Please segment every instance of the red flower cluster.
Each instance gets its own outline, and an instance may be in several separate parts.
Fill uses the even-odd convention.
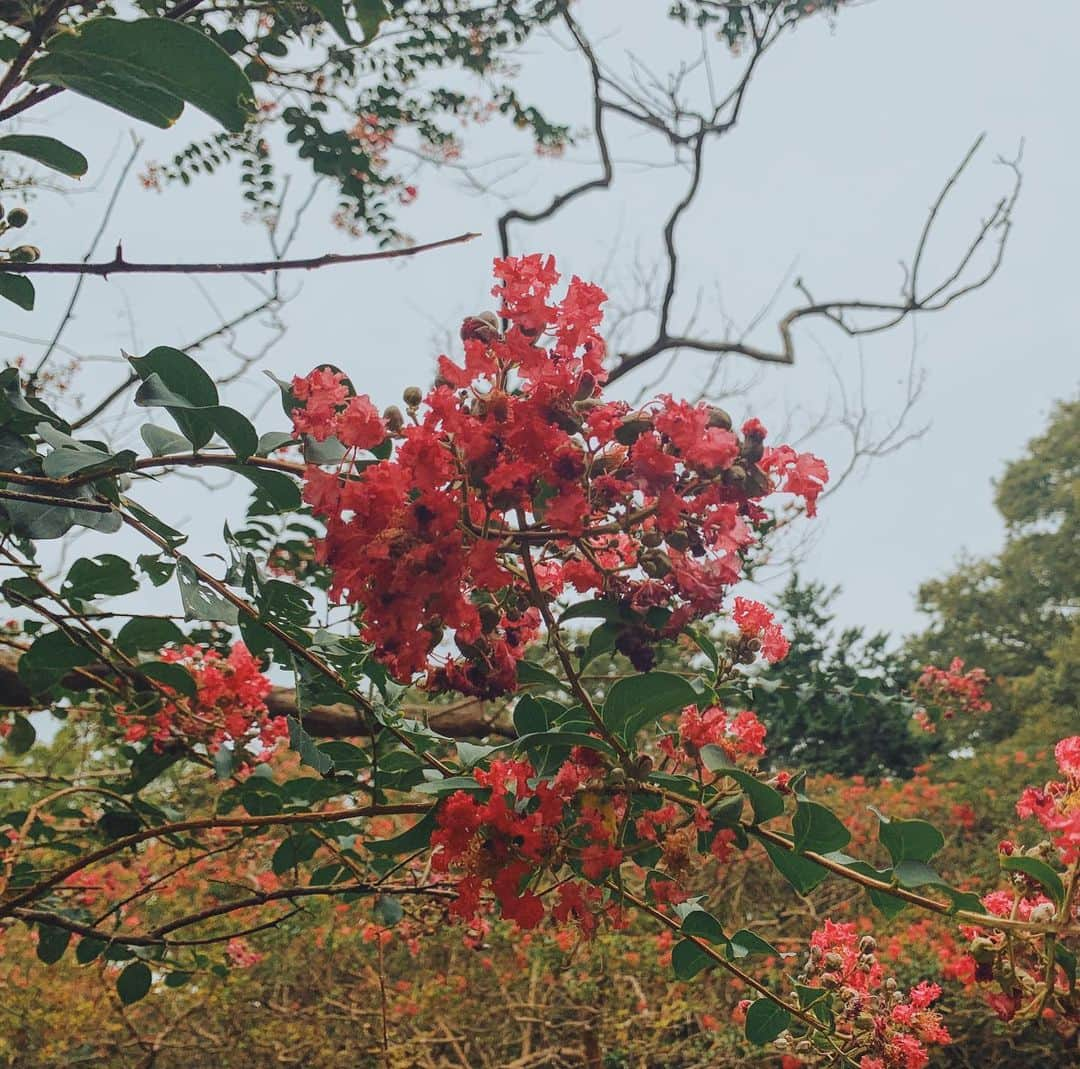
[[[739,438],[722,410],[663,397],[640,408],[600,399],[605,348],[598,329],[604,293],[575,276],[558,304],[551,297],[559,277],[552,258],[534,255],[495,262],[504,332],[493,314],[470,318],[463,323],[464,362],[440,357],[438,382],[423,398],[416,388],[405,392],[410,423],[394,408],[382,420],[368,398],[352,396],[343,375],[323,368],[293,382],[295,431],[323,440],[333,435],[350,451],[336,472],[309,466],[304,497],[328,527],[318,555],[333,570],[332,597],[361,606],[362,633],[394,674],[403,680],[427,669],[429,686],[490,697],[514,689],[516,664],[539,628],[547,603],[567,589],[617,602],[632,620],[617,646],[641,669],[652,666],[651,643],[679,631],[692,616],[717,612],[726,590],[740,577],[743,553],[766,515],[759,502],[778,488],[804,497],[810,514],[828,474],[822,461],[784,446],[768,449],[762,424],[749,420]],[[381,445],[389,433],[396,447],[390,459],[357,462],[357,451]],[[662,633],[644,624],[644,613],[658,605],[673,611]],[[783,639],[763,622],[761,640],[769,656],[778,656]],[[437,653],[448,630],[462,658]]]
[[[809,958],[799,982],[836,992],[838,1004],[835,1008],[837,1033],[858,1036],[860,1054],[859,1069],[924,1069],[929,1063],[927,1047],[951,1043],[951,1037],[943,1025],[941,1015],[930,1007],[942,994],[939,986],[923,981],[904,994],[893,979],[886,978],[876,955],[876,944],[872,936],[858,936],[855,924],[826,921],[823,927],[812,933]]]
[[[1033,817],[1049,831],[1065,865],[1080,861],[1080,736],[1071,736],[1060,741],[1055,748],[1055,754],[1062,780],[1048,782],[1042,789],[1031,787],[1026,788],[1017,804],[1018,815],[1024,818]]]
[[[989,681],[986,671],[977,667],[964,672],[964,660],[955,657],[946,670],[930,665],[924,667],[920,676],[913,687],[913,695],[941,710],[943,719],[953,719],[957,712],[971,715],[989,712],[993,705],[983,696]],[[933,732],[934,728],[925,710],[918,710],[922,715],[916,717],[925,730]]]
[[[534,929],[545,916],[545,904],[535,885],[545,869],[557,870],[564,861],[573,861],[588,880],[598,880],[622,862],[622,852],[613,846],[619,812],[625,800],[605,798],[597,789],[606,774],[592,750],[576,748],[552,780],[538,779],[529,761],[494,759],[489,770],[478,768],[472,772],[477,784],[490,792],[486,801],[470,791],[456,791],[438,809],[438,828],[432,835],[432,871],[457,874],[457,899],[450,907],[451,915],[473,922],[481,911],[483,891],[490,890],[499,904],[503,918],[514,921],[520,929]],[[575,921],[587,936],[598,927],[602,893],[599,888],[583,881],[571,880],[557,883],[550,912],[557,922]],[[568,805],[581,792],[575,808]]]
[[[117,718],[128,742],[151,736],[158,751],[179,739],[189,744],[202,742],[212,754],[225,742],[232,741],[238,763],[247,764],[267,757],[278,741],[289,736],[285,717],[269,717],[264,700],[272,688],[257,660],[242,643],[236,643],[225,658],[214,650],[192,645],[163,651],[159,657],[163,662],[179,664],[192,676],[196,687],[195,700],[165,701],[156,712],[147,717],[118,711]],[[247,747],[257,742],[256,753]]]
[[[732,616],[742,635],[758,641],[763,655],[770,664],[780,661],[787,655],[790,645],[780,626],[775,621],[772,612],[759,602],[741,597],[735,597]]]
[[[678,730],[681,746],[677,747],[673,737],[669,735],[661,739],[658,745],[662,752],[677,764],[683,763],[688,758],[695,759],[705,745],[717,745],[723,748],[733,762],[740,756],[762,756],[766,752],[764,744],[766,728],[752,711],[744,710],[732,716],[720,707],[714,706],[701,711],[695,706],[687,706],[680,715]]]

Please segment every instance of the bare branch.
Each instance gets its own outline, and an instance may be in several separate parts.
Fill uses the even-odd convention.
[[[74,274],[106,277],[116,274],[251,274],[268,273],[286,270],[313,270],[328,266],[409,257],[428,251],[471,241],[481,235],[472,231],[455,236],[432,242],[402,248],[355,254],[326,254],[315,257],[287,260],[269,260],[231,263],[139,263],[124,260],[120,245],[112,261],[97,263],[76,263],[48,262],[22,263],[0,262],[0,272],[20,274]]]

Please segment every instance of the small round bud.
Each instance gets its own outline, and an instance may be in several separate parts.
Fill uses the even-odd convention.
[[[10,227],[15,228],[20,228],[26,225],[28,221],[28,214],[25,209],[19,207],[12,210],[7,217],[7,222]]]
[[[478,612],[482,629],[485,633],[490,633],[499,625],[501,618],[501,614],[496,607],[489,605],[481,605]]]
[[[690,540],[685,530],[679,529],[666,534],[666,542],[670,548],[679,552],[684,552],[689,548]]]
[[[639,556],[639,563],[645,574],[651,578],[662,578],[672,571],[672,563],[667,554],[658,549],[648,549]]]
[[[712,428],[720,428],[724,430],[731,430],[732,426],[732,421],[730,415],[722,409],[717,407],[710,408],[708,422],[708,426]]]
[[[628,446],[633,445],[642,434],[651,429],[652,424],[649,419],[639,416],[626,416],[616,429],[614,434],[615,438],[620,444]]]
[[[383,419],[391,433],[397,433],[404,427],[404,418],[399,407],[392,405],[387,407],[383,413]]]
[[[11,261],[18,263],[32,263],[40,259],[40,249],[34,246],[27,245],[23,245],[12,249],[9,255]]]
[[[413,386],[409,386],[403,392],[403,400],[408,407],[413,408],[418,406],[422,400],[422,392],[419,387]]]
[[[876,949],[876,941],[871,935],[864,935],[861,939],[859,945],[860,952],[864,954],[872,954]]]
[[[653,549],[657,548],[662,544],[663,538],[661,534],[655,530],[651,530],[644,533],[641,537],[641,543],[648,548]]]
[[[462,341],[477,340],[489,344],[499,337],[499,321],[493,312],[484,312],[477,315],[466,317],[463,321],[460,332]]]

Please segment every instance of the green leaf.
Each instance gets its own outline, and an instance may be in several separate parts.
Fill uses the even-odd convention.
[[[271,860],[271,868],[275,875],[282,875],[312,857],[321,845],[319,839],[309,831],[304,831],[296,834],[292,834],[280,843]]]
[[[59,85],[164,129],[172,126],[188,102],[234,133],[242,130],[254,111],[254,97],[249,80],[223,49],[198,29],[179,21],[160,18],[142,18],[131,22],[101,16],[83,22],[74,30],[61,31],[48,39],[46,53],[28,66],[25,78],[32,83]]]
[[[133,961],[126,966],[117,978],[116,987],[118,995],[124,1005],[130,1005],[144,998],[148,993],[152,984],[152,974],[150,969],[143,961]]]
[[[295,435],[285,432],[277,432],[271,431],[261,435],[258,442],[257,455],[264,457],[286,445],[296,441]]]
[[[321,775],[325,775],[333,769],[334,763],[332,759],[320,749],[316,742],[303,728],[299,720],[292,716],[288,716],[287,720],[290,742],[290,747],[300,755],[301,763],[316,770]]]
[[[702,971],[712,966],[714,962],[698,943],[691,939],[683,939],[673,947],[671,960],[674,973],[679,980],[689,980]]]
[[[489,789],[479,784],[473,777],[465,776],[454,776],[445,778],[430,780],[417,785],[414,789],[418,793],[441,796],[463,790],[477,792]]]
[[[873,807],[871,808],[879,818],[879,840],[887,849],[893,861],[894,865],[905,860],[913,860],[927,862],[944,846],[944,838],[940,831],[931,824],[922,820],[910,820],[892,821]]]
[[[10,301],[26,311],[33,310],[35,301],[35,292],[31,281],[24,275],[7,272],[0,272],[0,297]]]
[[[703,938],[714,944],[726,944],[728,940],[719,921],[706,910],[699,908],[688,911],[682,921],[681,930],[684,936],[695,936]]]
[[[924,862],[910,859],[899,862],[894,866],[893,875],[900,886],[909,889],[930,885],[947,886],[946,882],[937,872]]]
[[[114,640],[117,647],[126,653],[134,653],[140,651],[158,651],[171,644],[179,644],[185,642],[183,632],[170,620],[153,617],[132,617],[121,629]]]
[[[1001,868],[1006,871],[1021,872],[1030,877],[1040,884],[1057,905],[1061,905],[1065,896],[1065,889],[1059,874],[1046,863],[1036,858],[1021,856],[1001,856],[1000,861]]]
[[[68,571],[61,590],[64,597],[80,601],[86,601],[98,596],[119,596],[139,589],[130,564],[123,558],[113,554],[102,554],[95,558],[83,558],[76,561]]]
[[[70,177],[80,178],[87,173],[89,163],[82,154],[52,137],[38,135],[12,134],[0,138],[0,151],[9,151],[32,159]]]
[[[794,846],[796,851],[800,853],[808,851],[824,854],[843,849],[851,840],[850,833],[836,815],[825,806],[809,801],[799,801],[793,820]]]
[[[277,513],[291,513],[300,509],[302,502],[300,489],[296,482],[286,474],[245,465],[219,465],[222,470],[231,471],[242,476],[252,483],[256,489],[256,500],[260,500],[269,506],[268,510]]]
[[[747,1011],[745,1026],[745,1034],[750,1041],[759,1046],[772,1042],[790,1025],[791,1015],[787,1009],[767,998],[759,998],[750,1005]]]
[[[730,937],[727,955],[733,960],[751,956],[780,957],[779,952],[774,946],[751,931],[742,928]]]
[[[154,457],[158,457],[172,454],[192,452],[192,444],[186,437],[164,428],[160,428],[153,424],[144,424],[140,429],[140,435]]]
[[[68,930],[44,924],[38,924],[38,942],[36,950],[38,959],[46,965],[53,965],[62,958],[70,942],[71,934]]]
[[[821,883],[829,874],[827,870],[816,863],[791,852],[768,841],[763,841],[763,845],[775,868],[783,875],[799,894],[806,895]]]
[[[526,694],[519,699],[513,710],[513,724],[519,737],[544,732],[548,730],[553,721],[549,714],[548,706],[536,698]]]
[[[708,770],[722,772],[737,783],[749,799],[754,812],[754,823],[760,823],[782,815],[784,811],[784,798],[779,792],[751,774],[734,766],[724,749],[718,745],[709,744],[701,749],[701,761]]]
[[[627,610],[615,603],[599,599],[595,599],[576,603],[563,612],[559,620],[560,625],[570,620],[582,618],[597,618],[612,621],[625,621],[627,617]]]
[[[20,713],[16,713],[10,730],[5,740],[5,744],[10,752],[15,755],[20,755],[28,751],[33,745],[36,740],[36,730],[30,720]]]
[[[83,966],[97,959],[106,948],[108,944],[103,940],[83,936],[76,947],[76,961]]]
[[[385,0],[354,0],[356,15],[364,34],[362,44],[368,44],[376,37],[383,22],[387,20],[390,16]]]
[[[343,41],[348,44],[355,43],[350,31],[344,11],[342,0],[308,0],[309,4],[325,19]]]
[[[627,740],[632,740],[637,732],[665,713],[681,709],[686,706],[696,704],[698,696],[688,681],[680,676],[663,672],[653,672],[619,680],[609,689],[602,711],[603,722],[614,732]]]
[[[64,631],[53,631],[39,636],[18,662],[18,675],[33,693],[38,693],[58,682],[73,668],[90,664],[96,659],[94,653],[71,639]]]
[[[517,680],[520,686],[536,685],[551,689],[562,689],[563,685],[560,679],[552,673],[531,661],[524,659],[517,664]]]
[[[176,573],[186,619],[193,619],[223,622],[230,625],[236,625],[238,617],[238,609],[233,604],[202,583],[190,562],[182,560],[177,563]]]
[[[417,823],[398,836],[387,840],[377,840],[365,842],[366,847],[371,853],[386,855],[396,855],[418,851],[429,845],[431,836],[437,825],[436,813],[430,810]]]
[[[179,664],[170,662],[151,661],[139,665],[139,671],[148,678],[164,685],[178,693],[192,699],[197,698],[197,687],[195,681],[189,672]]]
[[[376,899],[373,909],[373,917],[376,924],[387,928],[395,926],[404,917],[404,911],[399,898],[389,895],[379,895]]]

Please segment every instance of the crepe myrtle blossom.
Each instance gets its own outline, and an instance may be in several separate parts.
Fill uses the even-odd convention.
[[[492,697],[514,690],[517,664],[540,630],[548,603],[561,595],[586,595],[619,605],[626,620],[615,645],[640,671],[652,668],[656,643],[676,635],[691,619],[719,611],[768,515],[761,502],[777,491],[801,497],[810,515],[829,474],[821,459],[784,446],[767,446],[764,425],[749,419],[738,434],[722,409],[663,396],[639,407],[603,398],[605,345],[599,333],[604,291],[574,276],[559,300],[552,295],[559,278],[552,256],[530,255],[494,261],[499,311],[467,318],[462,326],[463,359],[439,358],[436,383],[426,394],[414,386],[405,391],[406,415],[394,406],[382,413],[336,369],[322,366],[292,381],[294,431],[321,443],[334,438],[344,451],[339,463],[307,466],[303,498],[327,525],[317,556],[332,572],[331,597],[358,607],[362,636],[398,680],[422,677],[429,689]],[[787,644],[765,608],[744,601],[738,625],[771,661],[783,656]]]

